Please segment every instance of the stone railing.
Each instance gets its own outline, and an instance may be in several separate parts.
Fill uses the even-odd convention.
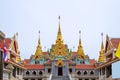
[[[16,75],[17,80],[23,80],[23,76],[21,75]]]
[[[69,77],[70,76],[52,76],[52,79],[50,80],[70,80]]]
[[[99,76],[95,75],[73,75],[70,77],[77,78],[87,78],[85,77],[90,78],[99,78]]]
[[[73,80],[71,74],[68,74],[70,80]]]
[[[49,76],[47,74],[39,75],[33,75],[29,74],[31,75],[23,75],[23,78],[34,78],[32,77],[37,78],[47,78]]]
[[[52,78],[52,74],[50,74],[49,76],[48,74],[47,80],[51,80]]]

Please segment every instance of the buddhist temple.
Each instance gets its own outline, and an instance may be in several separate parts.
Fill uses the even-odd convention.
[[[6,48],[9,54],[7,55],[8,57],[8,62],[2,61],[2,58],[0,58],[1,62],[1,64],[5,64],[1,67],[3,67],[3,80],[112,80],[112,63],[114,63],[120,60],[115,55],[115,53],[118,47],[118,43],[120,42],[120,38],[110,38],[107,34],[106,37],[106,41],[104,45],[103,37],[103,33],[101,33],[101,44],[100,42],[101,48],[99,49],[100,51],[96,54],[99,54],[99,56],[98,60],[92,59],[88,56],[90,55],[86,55],[83,44],[82,39],[82,31],[79,31],[78,41],[77,39],[76,41],[78,42],[77,47],[78,47],[76,51],[72,51],[72,49],[69,49],[68,44],[65,43],[62,34],[62,28],[60,25],[60,17],[59,15],[58,22],[58,28],[56,31],[56,39],[54,43],[55,44],[51,44],[51,49],[50,47],[47,51],[43,51],[42,48],[40,35],[41,35],[40,31],[38,31],[38,40],[36,43],[36,48],[32,54],[32,55],[27,57],[27,59],[22,60],[21,58],[21,54],[19,49],[18,40],[18,33],[17,33],[11,38],[6,38],[4,34],[0,31],[0,53],[3,54],[4,52],[3,53],[4,42],[6,42]],[[0,57],[2,56],[1,54]]]

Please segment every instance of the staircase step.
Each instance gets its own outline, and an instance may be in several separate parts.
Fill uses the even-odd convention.
[[[52,80],[70,80],[68,76],[52,76]]]

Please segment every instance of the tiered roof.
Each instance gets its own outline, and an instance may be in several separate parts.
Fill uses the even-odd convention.
[[[24,67],[27,69],[44,69],[44,65],[42,64],[30,64],[30,59],[25,59],[24,62]]]
[[[92,69],[96,68],[95,63],[97,62],[93,59],[91,59],[89,60],[90,64],[78,64],[76,65],[76,69]]]

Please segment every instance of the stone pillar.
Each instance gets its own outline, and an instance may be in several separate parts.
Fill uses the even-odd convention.
[[[106,79],[106,74],[107,70],[106,72],[106,66],[105,69],[105,77]]]
[[[3,63],[4,65],[3,60],[3,54],[2,56],[3,53],[1,49],[0,50],[0,80],[3,80]]]
[[[48,73],[48,70],[46,65],[45,68],[45,72]]]
[[[101,67],[99,70],[99,80],[101,80]]]
[[[12,77],[14,67],[13,66],[13,65],[9,63],[6,67],[6,69],[9,69],[11,71],[10,76],[10,80],[13,80],[13,75]]]
[[[75,71],[75,66],[73,66],[73,70],[72,68],[73,74]]]
[[[54,71],[56,72],[54,72],[57,77],[58,75],[58,67],[53,68],[56,69]]]

